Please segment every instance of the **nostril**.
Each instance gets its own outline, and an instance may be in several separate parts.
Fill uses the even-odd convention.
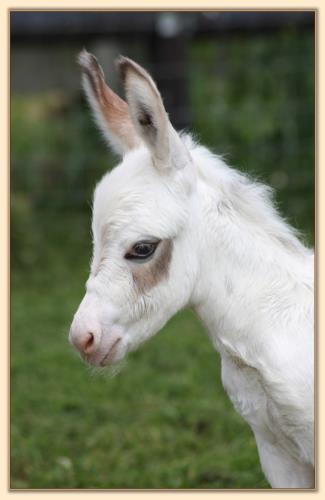
[[[94,343],[94,335],[92,332],[88,332],[83,342],[82,348],[84,352],[84,353],[88,353],[92,350]]]

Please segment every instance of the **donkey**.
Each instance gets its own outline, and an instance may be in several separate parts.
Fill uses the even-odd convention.
[[[93,55],[84,50],[79,55],[84,90],[98,127],[114,152],[121,156],[121,163],[101,179],[94,192],[92,224],[93,256],[86,291],[72,322],[69,339],[85,361],[96,366],[105,366],[117,362],[160,330],[175,313],[186,306],[191,306],[204,323],[214,346],[221,356],[222,382],[235,408],[249,424],[255,436],[262,469],[271,486],[277,488],[314,488],[313,408],[313,252],[300,242],[295,231],[280,217],[271,200],[270,189],[227,166],[222,159],[194,141],[190,135],[177,133],[170,122],[160,94],[152,78],[140,65],[125,57],[120,57],[117,63],[126,94],[126,103],[107,86],[102,69]]]

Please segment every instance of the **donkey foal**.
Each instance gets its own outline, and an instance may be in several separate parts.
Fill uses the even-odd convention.
[[[121,156],[121,163],[100,181],[94,192],[92,228],[93,238],[93,258],[85,295],[74,317],[70,332],[70,340],[86,361],[94,365],[103,366],[120,360],[154,334],[182,307],[191,306],[206,325],[211,341],[221,356],[223,384],[236,409],[250,425],[255,436],[262,468],[272,487],[291,488],[310,488],[314,487],[313,414],[313,253],[298,240],[294,230],[283,221],[272,204],[269,188],[255,182],[226,165],[221,159],[193,141],[189,135],[179,135],[172,126],[155,83],[144,69],[129,59],[122,57],[117,61],[126,94],[126,103],[106,85],[103,72],[94,56],[83,50],[79,56],[84,89],[99,128],[113,150]]]

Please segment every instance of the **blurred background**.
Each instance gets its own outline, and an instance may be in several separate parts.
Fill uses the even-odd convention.
[[[301,231],[307,244],[313,245],[314,227],[314,12],[12,12],[10,16],[11,28],[11,460],[11,488],[269,488],[260,469],[254,438],[249,428],[232,407],[221,385],[219,356],[213,349],[202,326],[190,311],[181,312],[157,335],[129,358],[123,370],[116,377],[88,370],[71,350],[67,338],[71,319],[83,295],[91,256],[90,226],[92,191],[102,175],[116,164],[95,127],[82,94],[76,56],[84,46],[97,56],[113,89],[121,95],[121,87],[114,66],[114,58],[120,54],[133,58],[148,69],[156,79],[172,121],[177,128],[191,130],[200,141],[224,156],[229,164],[274,187],[276,201],[282,214]]]

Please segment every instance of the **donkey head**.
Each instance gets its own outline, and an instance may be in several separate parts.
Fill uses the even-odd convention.
[[[122,57],[117,62],[124,86],[127,102],[123,101],[106,85],[103,72],[95,57],[84,50],[78,58],[83,74],[83,87],[99,128],[115,152],[121,156],[120,164],[104,176],[97,186],[94,193],[92,226],[93,240],[93,257],[85,295],[74,317],[70,332],[70,340],[88,363],[101,366],[117,361],[159,330],[171,316],[190,302],[196,278],[195,239],[195,204],[196,181],[191,156],[183,141],[171,125],[158,90],[150,75],[141,67],[129,59]]]

